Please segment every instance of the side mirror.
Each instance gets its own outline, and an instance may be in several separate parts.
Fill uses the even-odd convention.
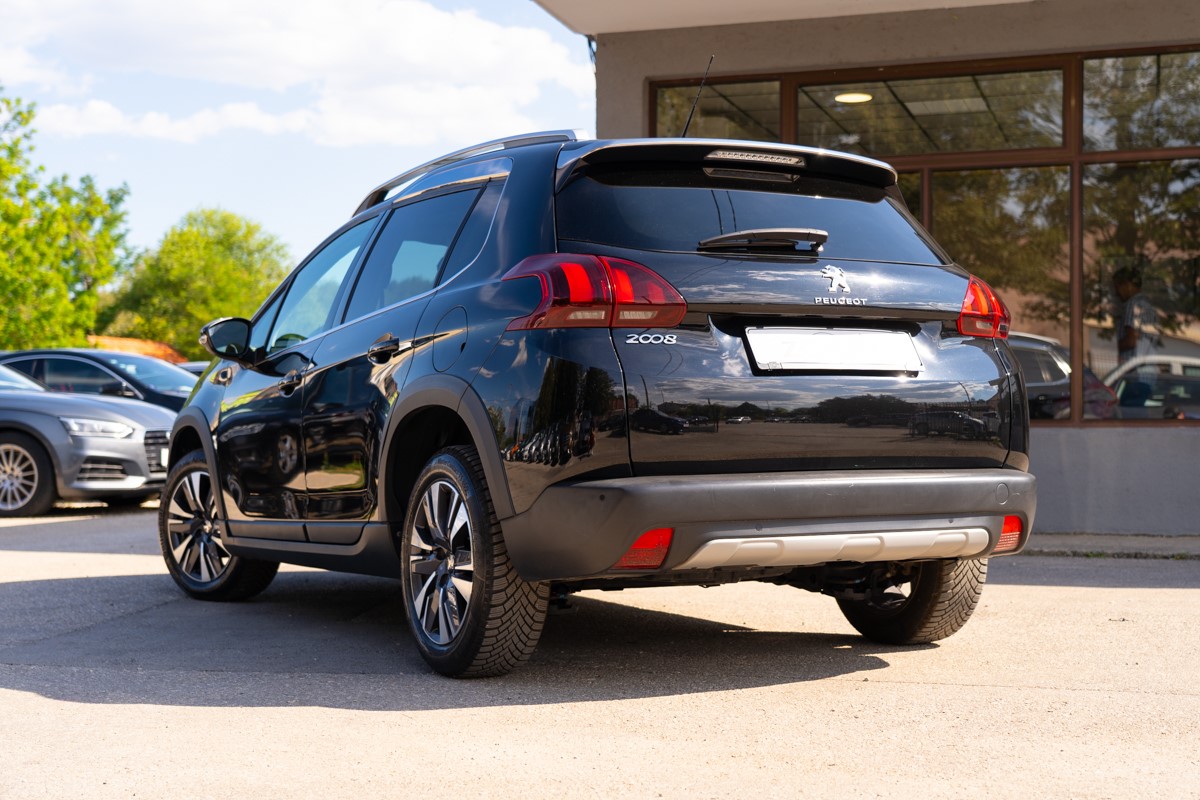
[[[129,385],[122,381],[113,381],[101,385],[99,392],[101,395],[123,397],[134,398],[138,398],[138,394]]]
[[[251,327],[249,320],[241,318],[224,318],[209,323],[202,328],[198,342],[210,353],[219,358],[228,359],[244,364],[248,362]]]

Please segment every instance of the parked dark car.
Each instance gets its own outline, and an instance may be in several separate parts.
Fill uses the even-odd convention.
[[[551,132],[479,145],[415,168],[370,191],[350,219],[299,265],[251,319],[223,319],[205,326],[200,339],[221,361],[210,369],[176,420],[158,528],[167,568],[185,593],[210,600],[241,600],[267,588],[280,562],[396,577],[419,652],[435,670],[451,676],[499,675],[530,657],[552,598],[587,589],[761,581],[828,594],[863,635],[889,644],[929,642],[954,634],[973,613],[990,556],[1019,552],[1033,523],[1036,484],[1027,471],[1027,408],[1007,336],[1009,313],[988,286],[953,263],[906,211],[891,166],[867,158],[795,146],[693,139],[587,141]],[[884,396],[896,408],[969,405],[994,413],[996,434],[965,442],[942,436],[915,441],[881,425],[842,436],[830,425],[746,426],[731,436],[664,436],[631,423],[655,398],[679,408],[769,408],[793,415],[823,406],[871,405]],[[297,425],[295,469],[269,473],[285,422]]]
[[[688,421],[678,417],[667,414],[657,409],[645,408],[639,408],[630,414],[630,424],[634,430],[654,432],[666,434],[681,434],[685,432],[689,425]]]
[[[1009,344],[1021,368],[1028,398],[1031,419],[1063,419],[1070,415],[1070,365],[1069,352],[1056,340],[1035,335],[1014,333],[1009,336]],[[1083,383],[1084,395],[1084,417],[1088,419],[1107,419],[1113,417],[1118,400],[1113,390],[1100,381],[1090,368],[1084,367]]]
[[[0,517],[42,515],[58,500],[100,499],[114,505],[138,504],[158,494],[166,479],[166,450],[174,414],[157,406],[124,398],[90,397],[55,393],[8,367],[0,366]]]
[[[182,407],[196,382],[196,375],[160,359],[149,356],[115,351],[84,349],[44,349],[13,352],[0,356],[0,363],[31,377],[54,391],[135,398],[176,411]]]

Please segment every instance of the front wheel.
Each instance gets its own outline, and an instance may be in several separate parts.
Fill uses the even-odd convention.
[[[240,600],[249,598],[266,589],[276,575],[279,564],[232,555],[225,547],[223,540],[224,522],[219,516],[214,483],[202,451],[193,451],[182,458],[170,472],[163,493],[158,516],[161,549],[170,574],[180,588],[193,598],[209,600]]]
[[[411,494],[401,535],[402,583],[407,618],[422,657],[435,671],[450,677],[479,677],[505,674],[528,659],[536,647],[548,608],[549,584],[522,581],[510,560],[475,449],[465,446],[452,446],[439,451],[424,467]]]
[[[32,437],[16,432],[0,433],[0,517],[23,516],[37,516],[49,510],[54,503],[56,494],[55,481],[52,463],[44,448]]]
[[[987,559],[930,561],[915,563],[903,580],[885,588],[878,588],[867,600],[838,599],[839,607],[850,624],[868,639],[887,644],[917,644],[928,643],[949,637],[964,626],[978,603],[987,574]]]

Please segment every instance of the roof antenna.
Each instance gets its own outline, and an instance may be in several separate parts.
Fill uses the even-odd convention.
[[[715,54],[712,54],[709,61],[702,79],[692,106],[682,132],[680,138],[686,138],[688,130],[698,103],[713,61],[715,58]]]

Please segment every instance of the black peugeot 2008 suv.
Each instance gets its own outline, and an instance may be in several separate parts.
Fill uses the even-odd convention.
[[[169,572],[188,595],[209,600],[245,599],[267,588],[281,562],[399,578],[409,624],[423,658],[448,676],[500,675],[530,657],[552,597],[583,589],[762,581],[829,594],[860,633],[879,642],[923,644],[961,629],[978,601],[989,556],[1019,552],[1029,535],[1035,508],[1035,481],[1027,471],[1027,410],[1020,376],[1006,343],[1009,313],[988,285],[954,264],[905,210],[890,166],[867,158],[794,146],[698,139],[592,141],[556,132],[491,142],[427,163],[370,191],[352,218],[300,264],[251,319],[223,319],[206,326],[200,339],[217,357],[177,419],[159,524]],[[935,411],[966,414],[983,425],[976,436],[919,435],[909,419]],[[630,423],[650,414],[681,420],[677,431]]]

